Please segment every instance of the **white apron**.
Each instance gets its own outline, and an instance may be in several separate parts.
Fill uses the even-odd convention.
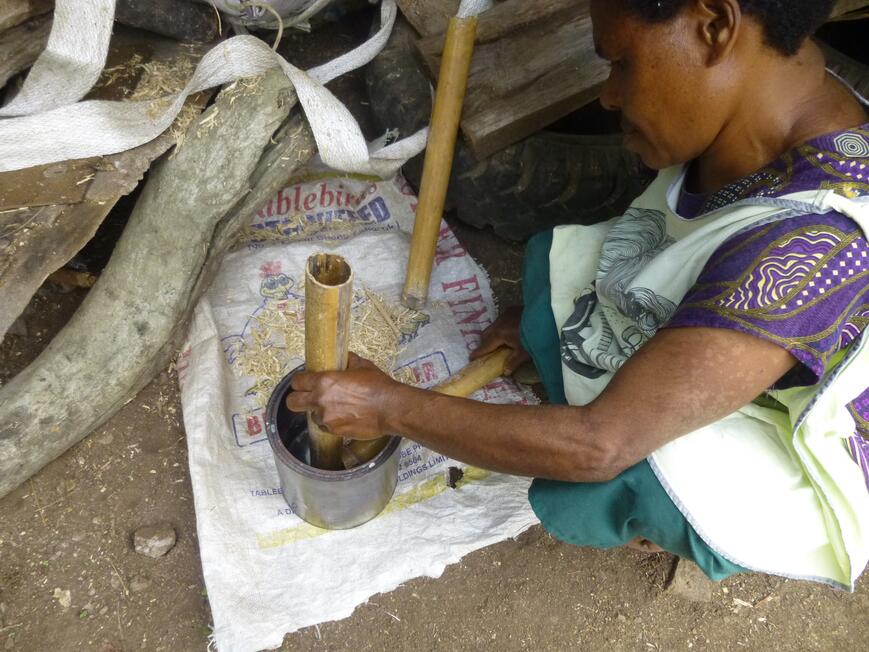
[[[666,491],[704,541],[724,558],[749,569],[796,578],[811,579],[851,589],[869,560],[869,496],[861,470],[848,453],[845,441],[856,429],[846,405],[869,380],[869,338],[865,333],[818,386],[771,392],[789,413],[752,404],[711,425],[677,439],[650,455],[649,462]],[[856,221],[869,235],[869,203],[844,198],[828,190],[797,193],[778,198],[751,198],[687,221],[673,211],[684,179],[685,167],[666,169],[622,217],[594,226],[566,226],[555,228],[550,255],[552,309],[560,334],[565,395],[571,405],[585,405],[598,396],[621,365],[668,321],[714,252],[728,239],[747,228],[800,215],[838,211]]]

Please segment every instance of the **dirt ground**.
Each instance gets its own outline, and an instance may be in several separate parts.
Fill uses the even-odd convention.
[[[690,601],[666,588],[676,560],[668,554],[646,556],[632,551],[579,549],[555,540],[536,526],[521,536],[470,554],[438,578],[411,581],[389,594],[375,596],[344,621],[326,623],[286,636],[282,650],[525,650],[820,650],[869,649],[869,580],[864,579],[854,595],[814,585],[754,574],[739,576],[713,586],[708,601]],[[208,643],[210,613],[202,576],[176,377],[167,369],[110,421],[0,502],[0,650],[203,651]],[[49,284],[39,291],[25,314],[26,334],[8,336],[0,345],[0,385],[32,360],[66,321],[85,294],[83,290],[64,292]],[[518,302],[521,247],[498,239],[492,233],[455,225],[460,238],[491,274],[493,286],[502,306]],[[133,552],[132,532],[141,526],[163,521],[173,524],[179,541],[165,557],[155,560]]]
[[[647,556],[627,550],[602,551],[576,548],[551,538],[538,525],[518,538],[470,554],[437,579],[417,579],[386,595],[375,596],[346,620],[323,624],[286,636],[284,650],[470,650],[474,649],[535,650],[808,650],[865,649],[869,642],[869,580],[853,596],[805,583],[757,575],[738,576],[715,586],[708,602],[692,602],[666,590],[675,560],[667,554]],[[186,651],[206,648],[210,617],[201,571],[176,378],[167,370],[106,424],[0,502],[0,650]],[[0,382],[5,382],[40,351],[81,300],[84,291],[64,293],[49,284],[38,293],[26,314],[27,336],[9,336],[0,346]],[[455,224],[461,240],[489,271],[501,306],[517,302],[521,248],[491,234]],[[138,527],[166,520],[178,531],[178,544],[162,559],[151,559],[133,552],[132,534]],[[69,606],[61,603],[69,590]]]

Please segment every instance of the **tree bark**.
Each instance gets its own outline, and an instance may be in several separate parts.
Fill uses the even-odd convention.
[[[0,34],[0,90],[14,76],[30,67],[36,60],[44,49],[47,42],[52,23],[51,16],[46,14],[32,18]]]
[[[279,134],[283,138],[270,148],[270,140],[296,102],[285,77],[278,72],[266,76],[256,95],[228,94],[225,90],[210,109],[191,126],[185,144],[174,158],[164,160],[154,168],[108,266],[73,318],[34,362],[0,390],[0,498],[103,423],[163,369],[183,339],[190,314],[240,227],[285,183],[289,173],[305,164],[315,150],[312,134],[300,117],[292,118]],[[211,126],[199,128],[203,120],[214,119]]]
[[[3,0],[0,3],[0,32],[20,24],[31,17],[47,13],[53,10],[54,4],[54,0]]]

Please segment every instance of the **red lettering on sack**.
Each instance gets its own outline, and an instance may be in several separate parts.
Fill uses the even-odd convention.
[[[255,416],[249,416],[246,423],[247,429],[249,436],[256,436],[262,432],[262,425],[259,417]]]
[[[325,183],[322,183],[320,189],[320,203],[321,207],[325,208],[330,207],[335,199],[335,195],[332,191],[328,190]]]
[[[480,289],[479,280],[475,274],[475,276],[455,281],[442,283],[442,291],[446,293],[451,291],[460,292],[466,290],[473,292]]]
[[[280,215],[285,215],[289,214],[292,208],[292,204],[290,198],[284,194],[284,189],[279,190],[277,198],[277,213]],[[273,215],[273,213],[269,213],[269,217]]]

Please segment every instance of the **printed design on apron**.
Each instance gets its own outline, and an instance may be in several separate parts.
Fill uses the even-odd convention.
[[[633,285],[635,279],[650,262],[676,241],[667,234],[665,215],[661,211],[632,207],[611,228],[602,249],[595,281],[574,299],[574,310],[563,326],[560,339],[562,360],[570,370],[586,378],[597,378],[607,372],[618,370],[630,356],[651,338],[676,310],[677,304],[647,288]]]

